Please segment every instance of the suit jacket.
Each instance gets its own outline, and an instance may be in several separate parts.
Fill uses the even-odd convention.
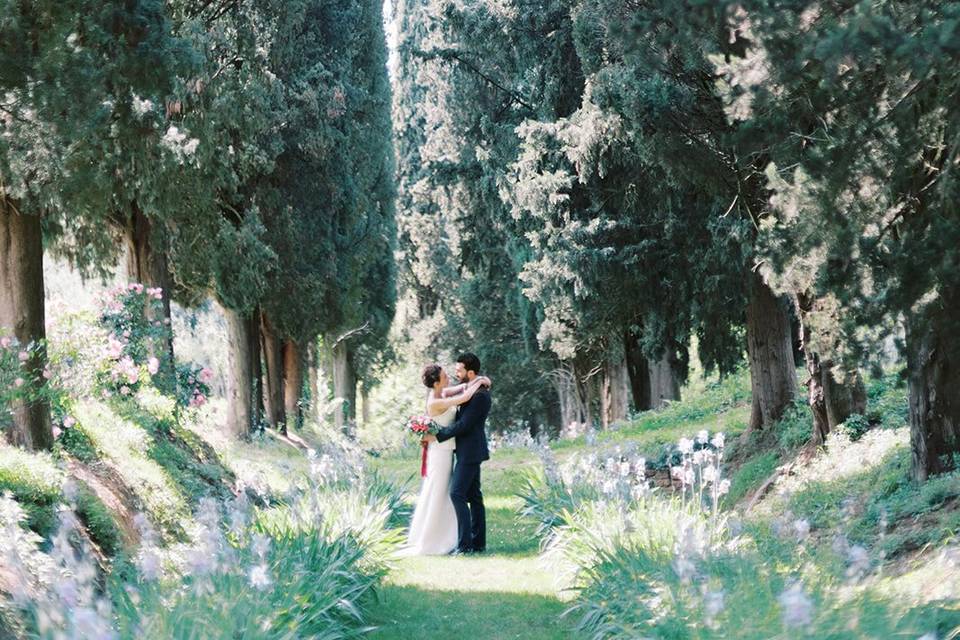
[[[440,430],[436,435],[438,441],[443,442],[451,438],[456,438],[456,453],[458,462],[470,463],[479,463],[490,458],[485,428],[485,424],[491,405],[491,397],[489,391],[481,387],[467,403],[462,406],[455,421],[449,426]]]

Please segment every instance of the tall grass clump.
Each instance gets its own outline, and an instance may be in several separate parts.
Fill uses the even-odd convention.
[[[958,614],[935,604],[908,608],[880,594],[870,579],[881,571],[868,550],[841,537],[819,546],[806,519],[784,516],[772,521],[744,521],[721,507],[731,486],[723,467],[725,444],[723,435],[702,431],[693,439],[681,439],[677,447],[681,460],[671,468],[672,486],[651,488],[644,460],[621,450],[575,457],[558,466],[549,450],[542,450],[543,470],[528,480],[522,516],[536,520],[546,560],[553,563],[565,587],[577,596],[565,615],[575,618],[579,631],[596,640],[612,638],[821,638],[916,637],[943,638],[960,620]]]
[[[312,453],[310,472],[281,503],[270,506],[243,493],[230,501],[203,498],[186,528],[188,541],[168,546],[147,514],[137,516],[140,546],[132,552],[132,567],[107,576],[75,515],[77,505],[69,491],[66,502],[57,506],[59,525],[49,545],[26,527],[27,514],[9,494],[0,498],[0,554],[5,568],[0,585],[12,597],[3,610],[5,624],[15,630],[13,638],[351,638],[364,632],[364,610],[387,569],[388,557],[399,541],[399,531],[393,527],[400,492],[377,476],[368,477],[352,451]]]

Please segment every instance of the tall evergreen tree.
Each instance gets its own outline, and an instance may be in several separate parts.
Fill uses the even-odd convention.
[[[908,6],[892,2],[827,5],[809,2],[751,2],[730,13],[732,28],[744,47],[739,66],[761,66],[760,82],[739,82],[734,95],[757,112],[769,114],[756,138],[771,150],[770,182],[777,214],[766,230],[769,261],[779,273],[803,268],[812,274],[810,292],[840,310],[825,322],[842,338],[843,349],[833,349],[833,357],[857,364],[866,362],[895,321],[904,323],[914,477],[920,480],[954,466],[960,446],[960,403],[955,401],[960,357],[956,309],[960,308],[960,218],[957,213],[958,182],[953,171],[960,142],[960,119],[955,108],[959,87],[955,70],[960,50],[960,38],[955,29],[960,9],[955,3],[921,2]]]

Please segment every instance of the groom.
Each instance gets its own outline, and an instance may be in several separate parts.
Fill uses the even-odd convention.
[[[481,489],[480,471],[481,463],[489,459],[489,453],[485,431],[485,422],[491,406],[491,396],[486,387],[482,387],[458,412],[455,422],[448,427],[442,429],[434,436],[430,435],[423,438],[428,441],[435,439],[440,442],[456,437],[456,466],[453,473],[450,494],[456,513],[458,524],[458,553],[481,553],[485,551],[486,541],[485,511]],[[456,373],[459,380],[471,383],[480,373],[480,359],[472,353],[464,353],[457,358]]]

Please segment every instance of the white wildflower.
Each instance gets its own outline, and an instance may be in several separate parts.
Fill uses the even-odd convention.
[[[869,552],[863,546],[857,545],[853,545],[847,551],[847,560],[849,565],[846,572],[847,578],[856,579],[862,576],[868,572],[871,564]]]
[[[154,106],[153,102],[148,99],[144,99],[134,93],[132,100],[132,108],[135,115],[142,118],[148,114],[153,110]]]
[[[264,590],[270,586],[272,582],[269,576],[268,569],[265,564],[260,564],[251,568],[249,575],[249,581],[251,586],[259,590]]]
[[[794,533],[799,541],[803,541],[809,536],[810,530],[810,524],[808,520],[804,519],[797,519],[793,524]]]
[[[696,441],[701,444],[707,443],[709,439],[709,435],[707,430],[702,430],[698,432],[696,437]]]
[[[706,624],[711,627],[714,623],[714,619],[724,610],[724,593],[721,589],[720,591],[709,591],[704,594],[704,609],[706,617]]]
[[[689,454],[693,452],[694,442],[687,438],[681,438],[678,444],[678,448],[682,454]]]
[[[803,627],[811,624],[813,613],[813,602],[805,592],[800,582],[796,581],[778,596],[778,601],[781,607],[783,624],[789,628]]]
[[[715,434],[711,441],[712,446],[718,449],[722,449],[725,444],[725,438],[724,433],[720,432],[720,433]]]
[[[703,468],[702,475],[703,481],[706,483],[710,483],[715,481],[718,476],[718,472],[716,467],[710,465]]]

